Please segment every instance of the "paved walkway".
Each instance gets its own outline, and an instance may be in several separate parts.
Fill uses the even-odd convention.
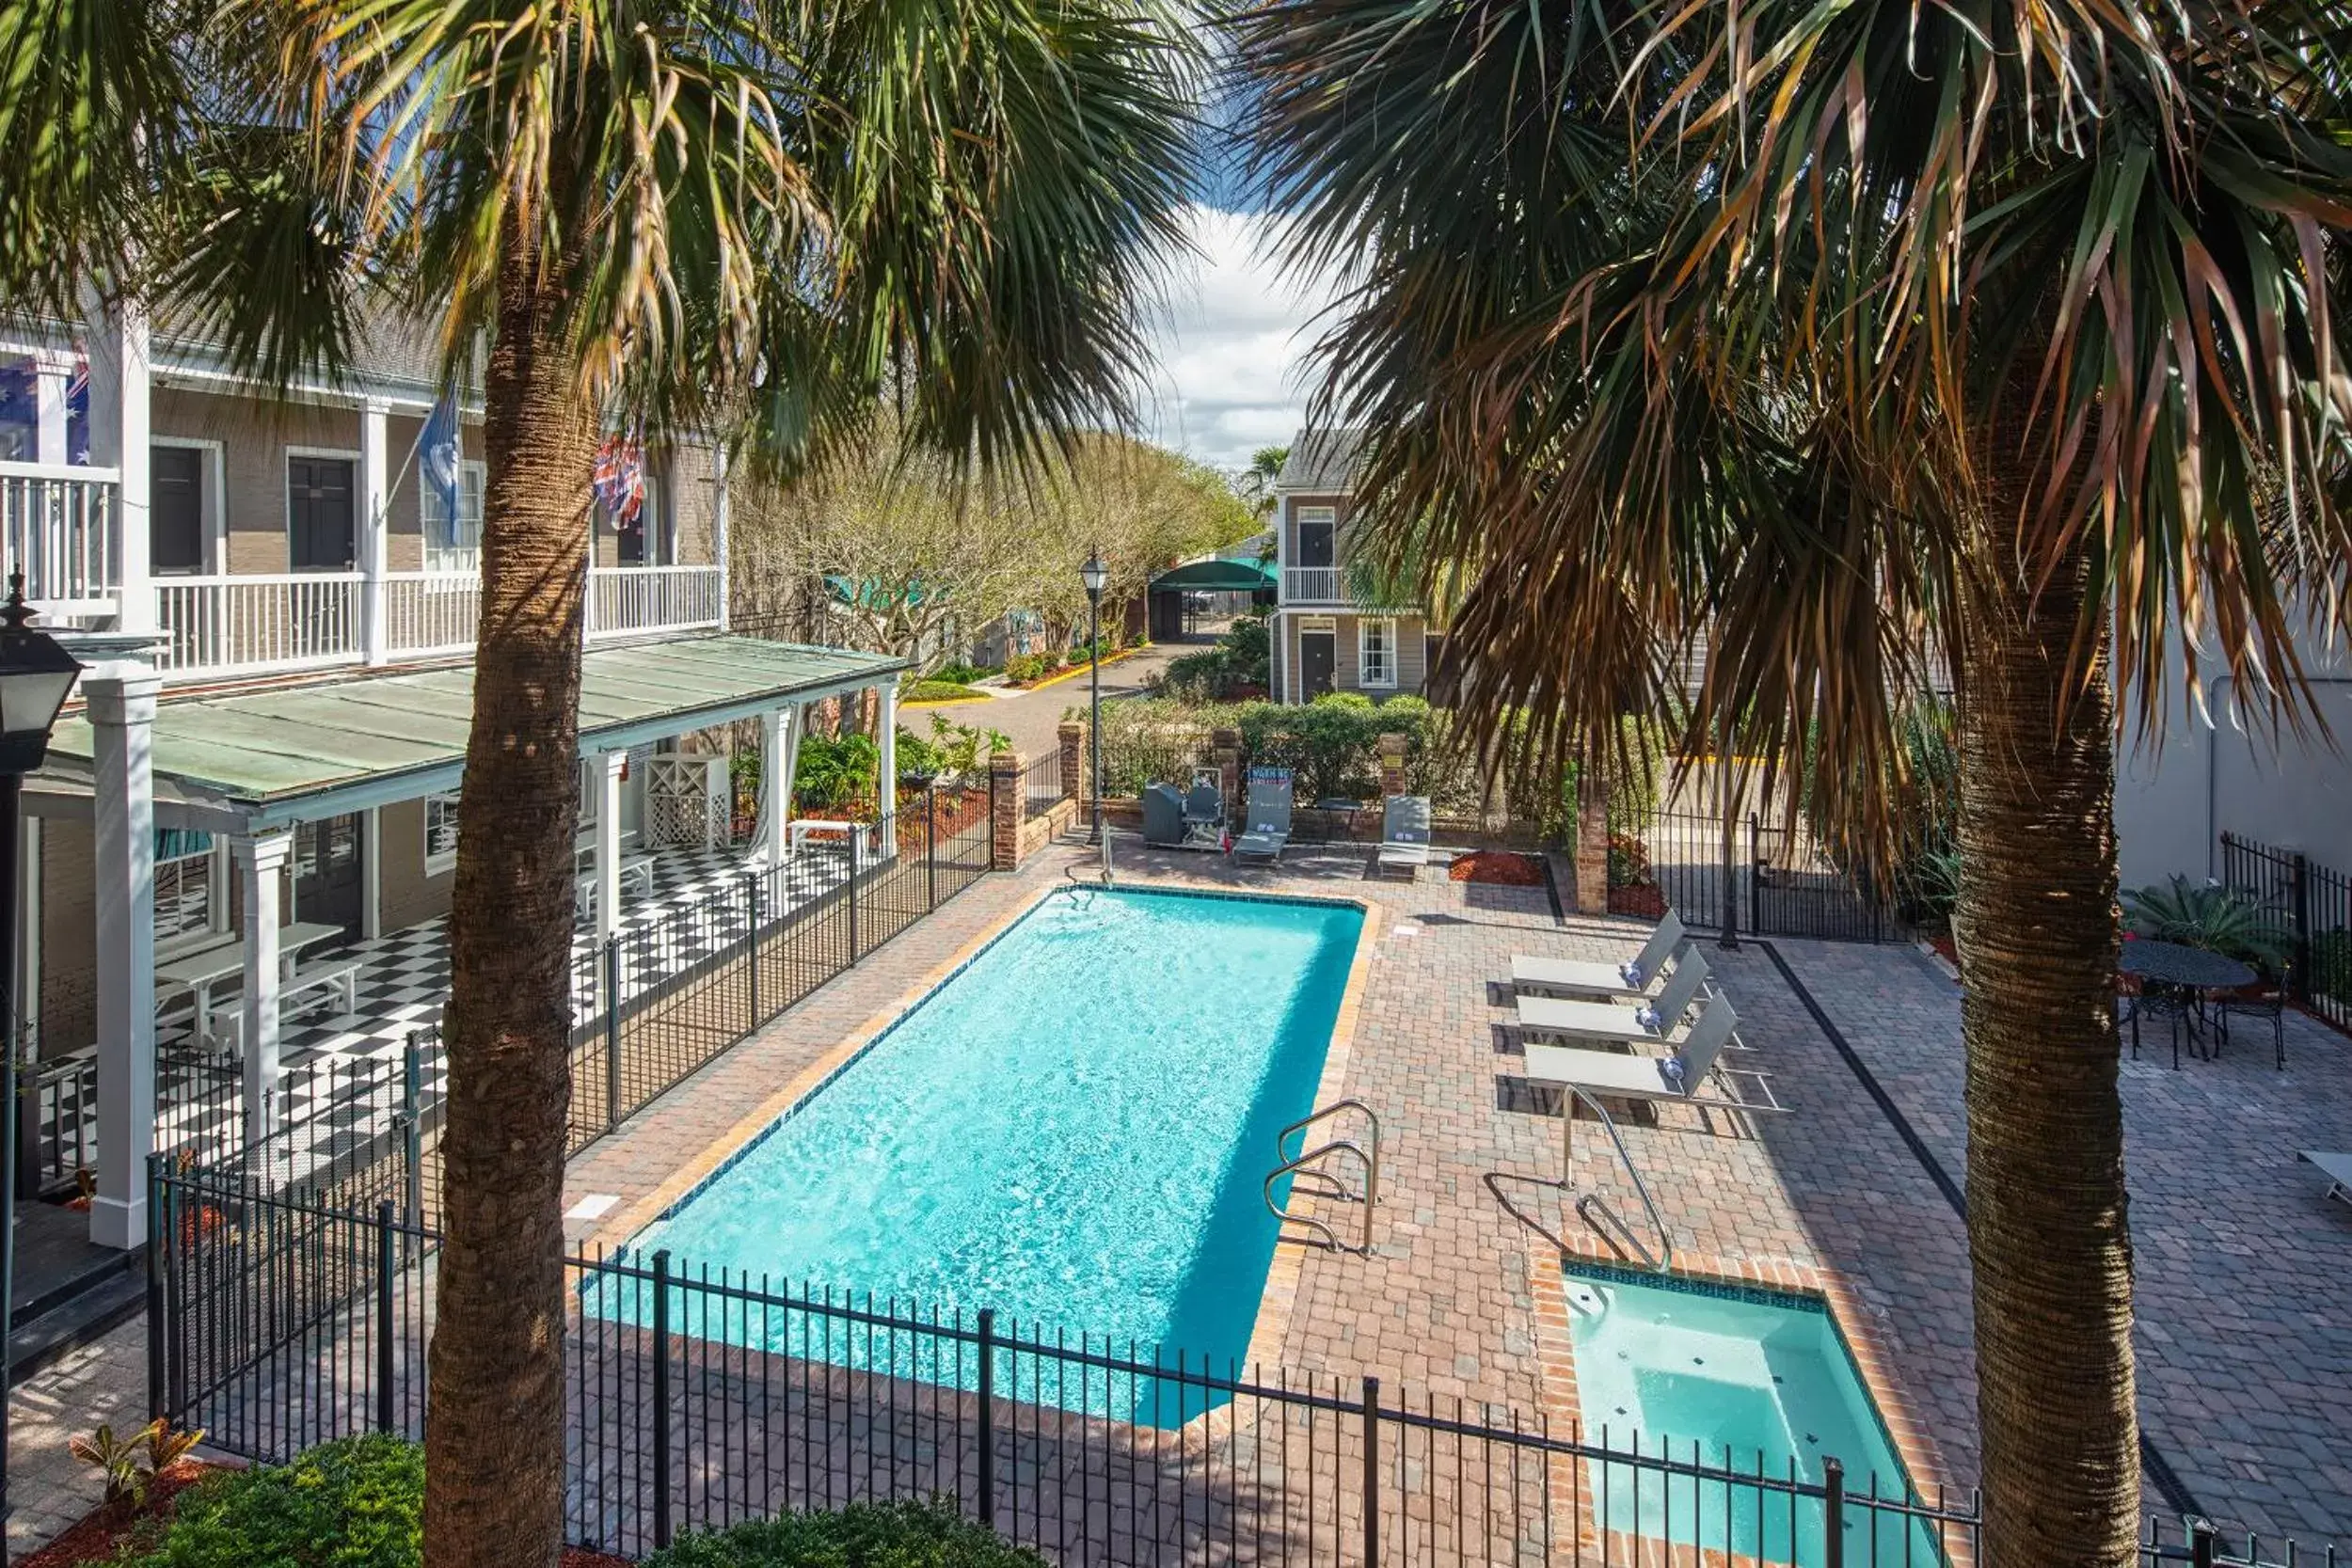
[[[992,726],[1008,734],[1013,746],[1031,761],[1053,753],[1058,749],[1058,727],[1066,711],[1089,704],[1089,678],[1083,673],[1039,689],[1008,693],[985,703],[973,702],[902,710],[902,722],[918,734],[928,734],[929,713],[939,713],[959,723]],[[1210,647],[1211,640],[1155,644],[1102,669],[1104,702],[1142,695],[1145,678],[1164,669],[1172,658]]]

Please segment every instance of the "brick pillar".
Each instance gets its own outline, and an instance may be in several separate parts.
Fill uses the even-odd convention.
[[[1405,767],[1408,737],[1399,733],[1384,733],[1376,738],[1380,787],[1383,797],[1403,796],[1406,790]]]
[[[1599,914],[1607,911],[1609,831],[1607,761],[1599,747],[1589,749],[1580,767],[1577,790],[1578,807],[1574,860],[1575,899],[1577,911],[1583,914]]]
[[[1025,809],[1024,784],[1024,759],[1019,752],[1007,748],[993,752],[989,763],[993,809],[992,831],[992,870],[1016,870],[1020,856],[1020,834]]]
[[[1087,725],[1079,721],[1064,720],[1058,728],[1060,779],[1063,799],[1080,800],[1086,798],[1085,760],[1087,753]]]
[[[1242,794],[1241,767],[1241,736],[1236,728],[1220,727],[1214,730],[1211,737],[1212,752],[1219,775],[1219,788],[1229,820],[1237,820],[1246,810],[1247,802]]]

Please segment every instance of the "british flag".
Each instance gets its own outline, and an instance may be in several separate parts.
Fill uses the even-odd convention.
[[[592,480],[595,498],[615,531],[624,531],[635,525],[643,504],[644,489],[643,448],[635,438],[616,436],[606,439],[597,450]]]

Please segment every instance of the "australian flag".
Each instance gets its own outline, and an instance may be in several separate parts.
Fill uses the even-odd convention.
[[[440,506],[431,543],[436,548],[448,549],[456,547],[461,499],[459,423],[453,393],[444,393],[429,415],[419,442],[419,467],[421,483],[439,498]]]

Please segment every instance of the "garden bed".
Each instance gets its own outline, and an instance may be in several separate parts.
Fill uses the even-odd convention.
[[[19,1568],[79,1568],[85,1564],[112,1562],[126,1547],[135,1550],[152,1544],[171,1516],[175,1496],[217,1466],[192,1459],[182,1459],[166,1467],[151,1483],[145,1506],[127,1515],[107,1505],[98,1506],[46,1544],[17,1560]]]
[[[1541,865],[1533,857],[1510,851],[1487,849],[1475,851],[1456,857],[1450,864],[1449,875],[1453,881],[1522,887],[1540,887],[1545,880]]]

